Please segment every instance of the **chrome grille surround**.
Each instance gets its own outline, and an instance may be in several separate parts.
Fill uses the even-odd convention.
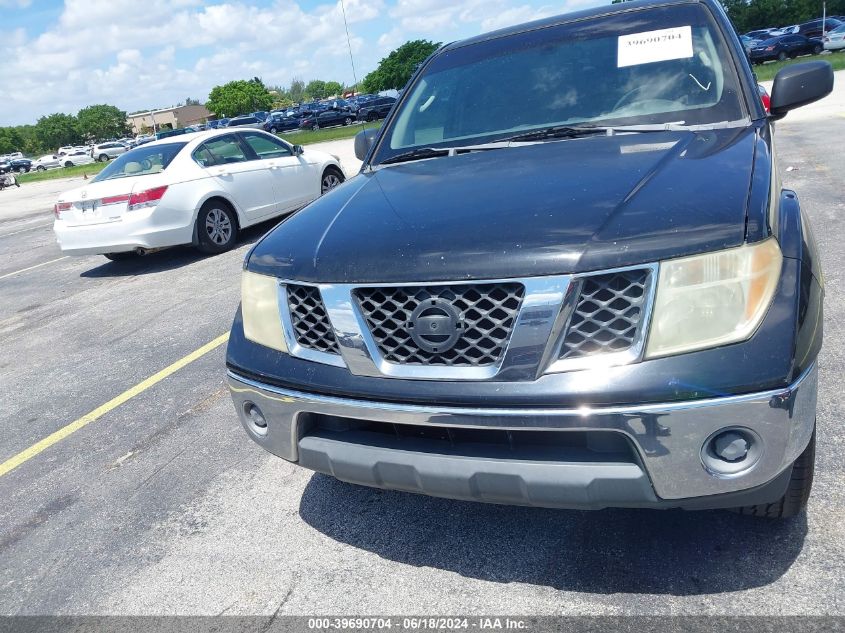
[[[333,328],[329,320],[318,288],[314,286],[287,284],[287,300],[292,326],[297,343],[303,347],[326,353],[340,354]]]
[[[358,288],[353,293],[373,339],[385,361],[405,365],[434,365],[478,367],[494,365],[503,354],[513,329],[525,290],[520,282],[443,285],[411,287],[374,287]],[[416,344],[411,333],[412,315],[430,301],[433,306],[437,300],[453,305],[460,315],[457,341],[444,352],[428,351]]]
[[[506,279],[435,282],[360,284],[316,284],[308,282],[279,280],[279,306],[289,355],[316,362],[346,368],[354,375],[371,377],[422,380],[492,380],[506,382],[535,380],[545,374],[628,364],[642,359],[654,296],[658,267],[657,263],[581,274]],[[492,345],[502,347],[484,356],[481,362],[462,363],[447,360],[430,362],[415,349],[398,355],[378,341],[384,337],[374,335],[360,298],[372,297],[376,292],[394,294],[424,289],[428,295],[439,297],[465,296],[473,287],[522,287],[521,303],[513,311],[511,330],[505,338],[498,336]],[[567,333],[584,287],[592,277],[623,272],[648,271],[642,301],[642,314],[636,334],[627,349],[579,357],[560,358]],[[322,299],[327,321],[331,326],[336,347],[336,352],[310,347],[309,339],[298,335],[289,304],[288,293],[297,291],[305,286]],[[513,294],[498,298],[512,309]],[[305,323],[297,314],[296,323]],[[313,316],[322,322],[322,316]]]
[[[621,268],[575,276],[572,283],[577,292],[554,362],[548,368],[549,373],[632,363],[641,359],[650,323],[658,270],[658,264],[652,264]]]

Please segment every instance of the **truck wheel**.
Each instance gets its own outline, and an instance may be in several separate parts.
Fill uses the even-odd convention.
[[[226,203],[218,199],[214,199],[205,203],[198,214],[197,223],[198,244],[197,248],[202,252],[210,254],[218,254],[230,250],[236,243],[238,231],[237,219],[234,210]]]
[[[344,175],[341,171],[334,167],[328,167],[323,174],[321,181],[321,195],[324,194],[343,183],[345,179]]]
[[[352,121],[352,118],[348,116],[346,117],[345,117],[343,125],[346,126],[347,126],[351,125]]]
[[[747,506],[733,510],[740,514],[774,519],[795,517],[805,509],[813,483],[815,455],[816,435],[814,430],[809,443],[803,452],[793,463],[791,475],[787,489],[783,496],[773,503]]]
[[[111,261],[122,261],[132,259],[138,256],[133,250],[124,252],[104,253],[104,257],[105,257]]]

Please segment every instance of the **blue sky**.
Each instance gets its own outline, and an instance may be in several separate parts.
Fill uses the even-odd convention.
[[[76,113],[80,108],[97,103],[110,103],[128,111],[153,107],[167,107],[190,97],[204,101],[213,86],[230,80],[260,76],[268,85],[288,85],[292,78],[335,80],[352,84],[353,78],[339,0],[0,0],[0,94],[0,126],[33,123],[41,116],[55,112]],[[409,38],[451,41],[500,27],[604,3],[596,0],[353,0],[344,0],[358,78],[373,69],[381,58]]]

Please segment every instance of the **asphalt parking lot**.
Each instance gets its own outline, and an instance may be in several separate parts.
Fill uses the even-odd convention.
[[[845,175],[840,140],[845,137],[845,77],[839,72],[837,94],[778,124],[778,145],[785,185],[797,190],[819,237],[827,285],[825,343],[821,360],[816,481],[807,516],[779,524],[721,512],[607,510],[590,513],[473,504],[361,488],[297,468],[262,451],[243,434],[224,386],[225,337],[239,299],[240,266],[245,252],[273,223],[246,230],[238,249],[216,257],[202,256],[189,249],[173,249],[128,262],[109,262],[101,256],[63,258],[52,237],[50,205],[67,183],[40,183],[0,192],[0,407],[0,464],[49,437],[48,447],[0,477],[0,614],[451,614],[845,614],[845,463],[843,372],[845,368],[845,264]],[[348,174],[357,171],[349,139],[324,148],[340,154]],[[52,435],[76,421],[79,429],[66,437]],[[177,369],[155,376],[181,359]]]

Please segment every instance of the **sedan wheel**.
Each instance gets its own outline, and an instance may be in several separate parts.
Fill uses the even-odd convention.
[[[347,126],[351,125],[352,121],[352,118],[350,117],[346,117],[344,120],[344,125]]]
[[[321,183],[321,194],[324,194],[341,184],[344,180],[344,175],[335,169],[331,168],[324,173]]]
[[[782,51],[778,54],[778,60],[780,61],[784,61],[787,59],[787,55],[786,52]]]
[[[26,171],[24,167],[18,167],[14,170],[16,171],[20,174],[25,173],[25,171]]]
[[[68,161],[63,165],[67,168],[74,166],[72,165],[74,164],[70,161]]]
[[[203,252],[215,254],[230,250],[235,244],[237,237],[237,223],[234,213],[224,202],[213,200],[204,205],[198,217],[197,224],[198,246]]]
[[[319,126],[318,124],[314,124],[311,129],[313,130],[311,131],[315,131],[319,130]]]
[[[821,54],[822,50],[822,47],[817,45],[813,48],[813,55],[817,55]]]
[[[98,159],[101,162],[107,162],[109,159],[108,155],[104,154],[101,154]]]
[[[277,130],[277,128],[275,127],[271,127],[269,131],[273,134],[276,134]]]
[[[40,165],[36,167],[36,170],[40,172],[45,171],[46,171],[46,167]]]
[[[210,210],[206,217],[205,227],[210,240],[215,244],[219,246],[224,245],[230,241],[232,236],[232,225],[228,216],[220,209],[214,209]]]

